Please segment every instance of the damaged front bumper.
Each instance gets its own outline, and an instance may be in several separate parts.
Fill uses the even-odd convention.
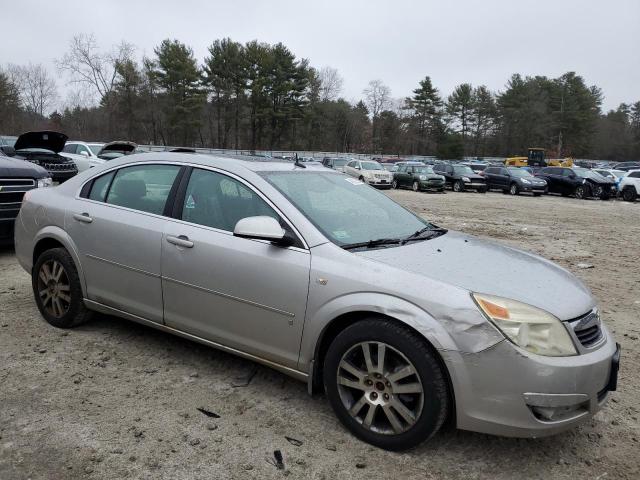
[[[581,355],[562,357],[548,357],[532,354],[515,346],[506,340],[479,353],[441,352],[449,370],[455,394],[457,427],[461,429],[512,437],[538,437],[559,433],[593,416],[606,402],[609,391],[616,388],[620,349],[603,325],[603,330],[606,340],[597,350]]]

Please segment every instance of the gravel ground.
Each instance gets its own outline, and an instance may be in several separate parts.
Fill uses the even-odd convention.
[[[640,477],[640,372],[634,366],[640,361],[640,267],[637,244],[640,228],[640,203],[584,201],[553,197],[516,198],[499,194],[423,194],[406,191],[392,191],[389,195],[437,224],[524,248],[552,259],[582,278],[598,298],[605,318],[623,349],[618,391],[604,409],[585,425],[555,437],[533,440],[508,439],[448,429],[415,450],[400,454],[381,451],[354,439],[338,423],[323,396],[308,397],[305,385],[267,368],[185,340],[112,317],[97,316],[91,323],[70,331],[56,330],[41,319],[32,299],[29,277],[18,265],[11,249],[0,249],[0,479],[145,478],[153,479],[240,478],[376,478],[521,479],[636,479]],[[272,462],[274,450],[281,450],[285,468],[279,471]],[[198,407],[216,415],[207,417]]]

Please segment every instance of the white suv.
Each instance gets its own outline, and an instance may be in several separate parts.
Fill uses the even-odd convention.
[[[100,165],[105,162],[97,156],[104,144],[102,143],[88,143],[77,141],[67,141],[61,153],[64,156],[73,160],[77,167],[79,172],[81,172],[97,165]]]
[[[640,169],[636,170],[631,170],[621,179],[618,187],[620,194],[625,201],[633,202],[640,194]]]
[[[393,174],[385,170],[379,162],[367,160],[352,160],[345,165],[343,169],[345,173],[360,180],[372,186],[380,188],[391,188],[393,178]]]

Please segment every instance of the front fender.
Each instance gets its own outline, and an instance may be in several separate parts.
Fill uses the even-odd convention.
[[[302,340],[298,366],[298,370],[308,371],[310,363],[315,357],[316,351],[323,334],[333,321],[341,321],[337,318],[346,314],[360,312],[379,314],[396,319],[417,331],[422,335],[438,350],[458,350],[457,346],[447,331],[427,312],[418,306],[401,298],[392,295],[375,292],[358,292],[335,297],[313,311],[309,311],[306,320]]]

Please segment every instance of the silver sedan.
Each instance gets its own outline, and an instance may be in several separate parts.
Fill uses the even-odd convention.
[[[407,449],[433,436],[449,417],[458,428],[501,435],[531,437],[557,433],[591,417],[606,402],[608,391],[615,390],[620,350],[600,317],[596,302],[585,285],[565,270],[535,255],[438,227],[408,211],[364,182],[328,169],[285,162],[254,162],[193,154],[155,153],[129,156],[82,173],[60,186],[28,192],[15,227],[16,252],[20,263],[32,276],[35,301],[44,318],[55,327],[66,328],[82,324],[94,311],[122,317],[260,362],[308,383],[309,392],[324,391],[341,422],[358,437],[384,449]]]

